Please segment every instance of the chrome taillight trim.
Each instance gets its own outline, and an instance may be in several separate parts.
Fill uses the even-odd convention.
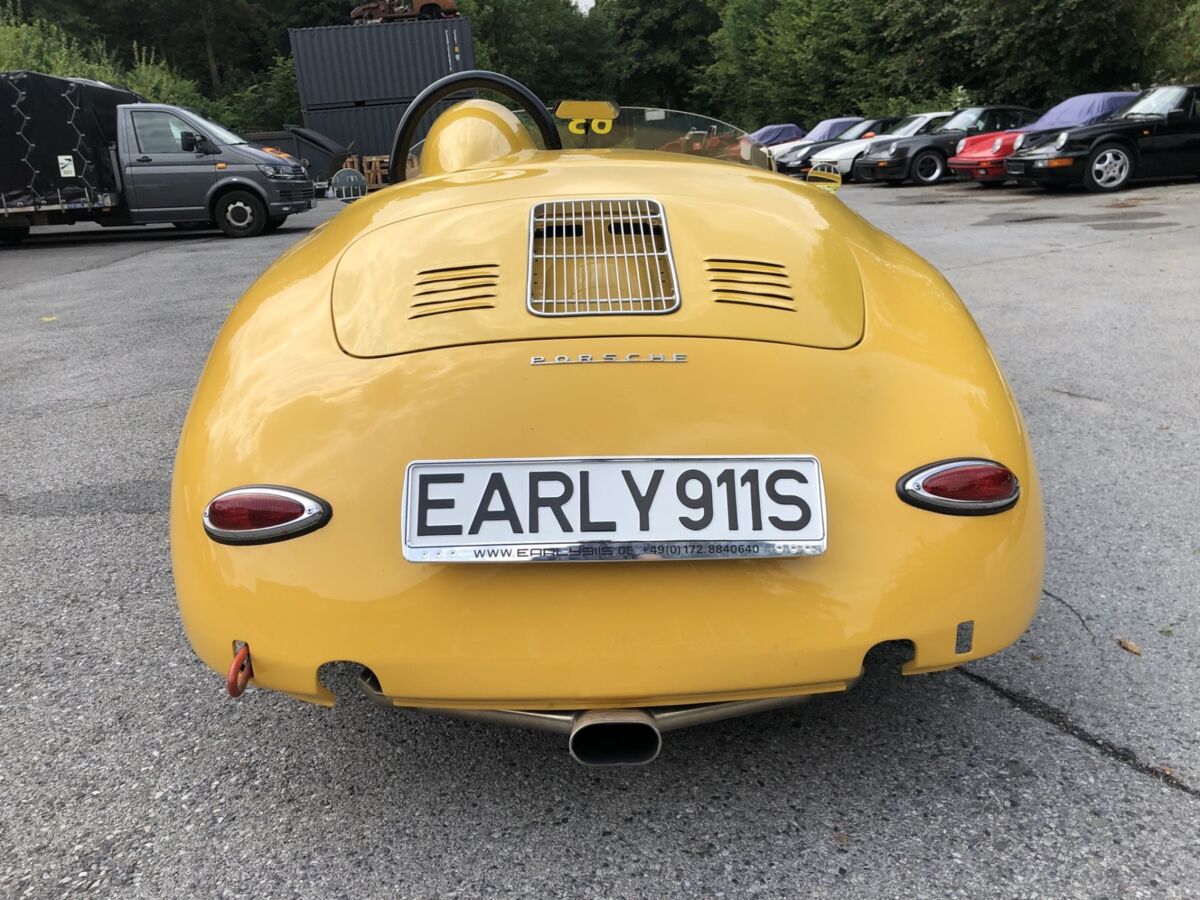
[[[1019,501],[1021,490],[1019,480],[1014,471],[1013,476],[1015,484],[1014,492],[1009,498],[993,501],[966,501],[947,498],[932,494],[923,489],[924,482],[929,478],[951,469],[970,466],[989,466],[1002,468],[1012,473],[1010,468],[994,460],[974,457],[964,457],[926,464],[903,475],[897,482],[896,489],[900,499],[916,507],[946,514],[966,516],[990,515],[1010,509]]]
[[[219,543],[245,545],[268,543],[295,537],[327,525],[332,516],[332,509],[329,503],[316,496],[300,490],[272,485],[246,485],[220,493],[209,501],[202,514],[203,527],[210,538]],[[282,524],[265,528],[242,530],[230,530],[216,527],[209,521],[209,510],[214,502],[246,494],[261,494],[266,493],[296,502],[304,505],[304,511],[298,518]]]

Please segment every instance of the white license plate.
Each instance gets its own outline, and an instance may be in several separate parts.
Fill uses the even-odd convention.
[[[744,457],[617,457],[420,461],[409,464],[404,484],[403,551],[405,559],[416,562],[610,561],[722,558],[765,558],[818,555],[826,550],[826,514],[820,464],[814,456],[790,455]]]

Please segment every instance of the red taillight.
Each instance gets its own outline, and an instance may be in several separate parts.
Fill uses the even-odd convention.
[[[210,537],[220,542],[231,543],[261,543],[296,536],[327,523],[331,513],[329,505],[318,498],[296,490],[269,486],[251,486],[236,489],[223,493],[209,503],[203,514],[204,526]]]
[[[294,521],[305,514],[305,504],[291,498],[256,492],[215,499],[208,507],[208,521],[215,529],[239,531],[274,527]]]
[[[954,514],[977,515],[999,512],[1012,507],[1019,497],[1019,482],[1014,473],[1006,467],[993,461],[976,459],[963,459],[946,461],[925,466],[902,477],[896,486],[901,499],[919,507]]]

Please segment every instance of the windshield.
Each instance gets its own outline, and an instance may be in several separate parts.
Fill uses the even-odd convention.
[[[583,134],[574,134],[566,121],[556,120],[564,149],[606,149],[662,151],[719,159],[770,169],[770,162],[765,148],[743,130],[733,125],[704,115],[676,110],[623,106],[604,134],[595,123]]]
[[[245,139],[215,122],[200,115],[192,110],[188,110],[204,130],[205,136],[215,143],[222,145],[243,144],[248,143]]]
[[[563,150],[599,149],[656,151],[717,159],[765,169],[772,169],[771,158],[766,148],[743,130],[733,125],[704,115],[676,110],[622,106],[616,119],[602,123],[594,121],[580,133],[571,130],[572,122],[555,118]],[[424,140],[412,146],[407,163],[408,176],[415,178]],[[514,113],[526,126],[540,148],[542,143],[528,114],[517,109]]]
[[[1187,89],[1183,87],[1164,87],[1150,90],[1133,103],[1120,116],[1126,118],[1146,115],[1151,116],[1166,116],[1168,112],[1180,106],[1186,94]]]
[[[939,132],[956,131],[968,131],[982,115],[982,108],[970,108],[960,111],[935,130]]]
[[[917,133],[917,130],[924,120],[922,116],[918,115],[913,115],[902,118],[881,134],[891,136],[908,136]]]
[[[837,135],[839,139],[851,140],[860,138],[868,131],[878,131],[878,120],[865,120],[854,125]]]

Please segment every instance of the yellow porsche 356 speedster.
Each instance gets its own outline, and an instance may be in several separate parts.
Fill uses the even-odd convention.
[[[898,642],[908,649],[905,674],[942,670],[1001,650],[1023,634],[1038,605],[1043,565],[1042,510],[1034,463],[1018,407],[976,325],[946,280],[914,253],[863,221],[828,190],[770,172],[768,157],[739,131],[695,116],[669,129],[672,112],[562,103],[554,116],[528,89],[501,75],[469,71],[436,82],[411,104],[396,132],[391,186],[356,202],[281,256],[240,300],[216,341],[185,422],[174,475],[171,522],[174,569],[183,622],[195,652],[239,693],[248,682],[322,704],[334,700],[317,671],[334,660],[362,665],[362,687],[383,704],[564,732],[574,757],[588,764],[636,764],[655,758],[666,730],[780,706],[854,684],[871,649]],[[515,101],[522,115],[490,100],[446,101],[467,89],[495,91]],[[424,116],[441,107],[416,160],[413,143]]]

